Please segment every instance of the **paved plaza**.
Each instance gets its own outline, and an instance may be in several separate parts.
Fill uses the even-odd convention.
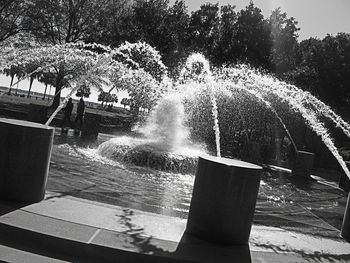
[[[317,206],[311,204],[315,209],[307,209],[308,203],[286,206],[283,211],[277,207],[274,212],[264,213],[262,205],[258,205],[248,247],[241,247],[219,246],[191,238],[184,235],[187,220],[182,218],[166,216],[138,210],[96,202],[65,195],[58,193],[48,192],[44,201],[30,205],[17,204],[1,201],[0,206],[0,259],[6,262],[160,262],[230,262],[234,261],[243,262],[350,262],[350,245],[341,238],[339,229],[317,215]],[[320,181],[314,183],[314,187],[322,188],[324,203],[330,194],[336,195],[340,191]],[[320,199],[318,207],[323,207]],[[333,214],[337,211],[327,211]],[[338,210],[342,210],[342,205]]]

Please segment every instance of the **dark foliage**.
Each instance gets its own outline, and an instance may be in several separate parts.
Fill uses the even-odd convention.
[[[219,8],[218,4],[204,4],[197,10],[189,14],[184,1],[178,0],[171,6],[168,0],[61,0],[27,0],[23,1],[3,0],[0,5],[0,42],[5,41],[12,36],[22,32],[31,34],[40,43],[49,43],[53,44],[82,41],[89,43],[94,42],[115,47],[126,41],[132,42],[145,41],[159,51],[165,64],[174,77],[179,72],[178,67],[191,52],[202,52],[215,66],[230,65],[243,62],[274,73],[279,77],[293,83],[305,90],[309,91],[334,108],[343,115],[349,117],[348,109],[350,96],[350,34],[340,33],[335,36],[328,35],[323,39],[311,38],[298,43],[298,22],[292,17],[288,17],[280,8],[273,11],[269,18],[264,18],[260,9],[252,3],[241,10],[236,10],[234,6],[226,5]],[[63,68],[59,68],[56,80],[49,77],[47,84],[55,85],[57,94],[63,85]],[[12,77],[17,74],[14,69],[7,73]]]

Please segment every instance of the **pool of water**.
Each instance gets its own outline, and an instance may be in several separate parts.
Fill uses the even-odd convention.
[[[150,212],[178,217],[187,218],[195,175],[189,174],[178,174],[159,171],[148,168],[125,164],[100,156],[97,152],[97,146],[103,142],[112,138],[112,135],[100,134],[96,142],[86,142],[75,136],[70,132],[66,135],[61,135],[58,128],[55,133],[54,145],[51,159],[48,184],[48,190],[56,192],[62,195],[67,195]],[[340,230],[346,199],[346,194],[324,182],[315,180],[308,182],[296,182],[292,180],[290,175],[285,173],[271,172],[264,171],[262,175],[254,221],[260,224],[289,227],[297,227],[301,224],[303,225],[314,224],[315,219],[322,219],[326,229],[334,227]]]
[[[65,135],[60,135],[60,131],[56,130],[49,172],[48,190],[64,194],[131,208],[162,214],[181,217],[186,217],[189,207],[192,189],[194,180],[194,176],[189,174],[177,174],[157,171],[152,169],[119,163],[116,161],[108,159],[98,155],[96,148],[101,143],[114,137],[110,135],[100,134],[96,142],[85,142],[71,134]]]

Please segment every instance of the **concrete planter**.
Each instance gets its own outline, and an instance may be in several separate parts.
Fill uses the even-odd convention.
[[[253,218],[260,182],[260,175],[262,167],[245,162],[226,158],[208,157],[200,157],[194,185],[189,215],[186,230],[186,234],[191,235],[209,242],[226,245],[247,245],[251,229]]]
[[[341,235],[346,241],[350,242],[350,195],[348,195],[347,203],[346,206],[343,219],[342,227],[341,231]]]
[[[32,122],[0,118],[0,199],[22,202],[36,202],[40,201],[44,198],[52,147],[54,134],[54,128]]]
[[[350,181],[346,174],[342,171],[342,172],[339,178],[339,188],[349,193],[350,187]],[[347,161],[345,162],[349,170],[350,168],[350,162]]]
[[[298,151],[296,157],[292,170],[292,175],[296,178],[301,178],[305,179],[310,178],[311,172],[313,166],[315,154],[310,152],[302,151]]]
[[[41,123],[43,124],[47,121],[47,117],[48,107],[46,106],[34,104],[29,104],[29,109],[27,119],[28,121]]]
[[[81,136],[82,138],[92,140],[97,139],[100,127],[101,119],[102,118],[101,115],[87,112],[86,113],[85,111],[83,124],[81,130]]]

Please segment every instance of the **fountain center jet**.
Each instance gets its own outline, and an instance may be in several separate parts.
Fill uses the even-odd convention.
[[[181,149],[185,148],[189,143],[188,139],[189,133],[187,127],[183,124],[185,117],[184,108],[180,98],[174,94],[170,94],[161,99],[149,118],[148,117],[147,123],[144,127],[140,128],[140,132],[149,140],[154,142],[161,150],[173,152],[181,151]]]

